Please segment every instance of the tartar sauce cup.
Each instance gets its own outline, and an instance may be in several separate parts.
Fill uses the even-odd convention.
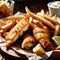
[[[49,10],[50,16],[52,16],[56,14],[60,19],[60,1],[52,1],[54,2],[49,2],[47,5]]]

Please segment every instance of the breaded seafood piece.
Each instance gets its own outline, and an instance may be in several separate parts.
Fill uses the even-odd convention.
[[[13,43],[22,35],[23,35],[24,32],[27,31],[28,28],[30,24],[29,25],[29,21],[28,23],[25,19],[23,19],[19,21],[9,32],[6,36],[7,37],[5,37],[7,41],[6,42],[6,47],[8,47]]]
[[[32,48],[35,44],[35,42],[34,37],[29,34],[26,34],[23,40],[22,44],[22,48],[28,49]]]

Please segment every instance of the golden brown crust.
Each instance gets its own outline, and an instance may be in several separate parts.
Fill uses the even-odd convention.
[[[8,43],[6,44],[7,48],[10,44],[12,41],[12,43],[16,41],[19,36],[21,36],[22,33],[23,35],[24,31],[25,30],[23,30],[25,26],[27,26],[28,25],[29,27],[29,24],[30,23],[26,22],[24,19],[22,20],[15,25],[5,37]],[[8,42],[9,41],[11,42]],[[28,28],[28,27],[27,27],[27,28]]]
[[[30,49],[31,47],[34,46],[35,42],[34,38],[33,38],[33,36],[31,36],[30,34],[26,34],[23,40],[23,42],[22,42],[22,48],[25,48],[26,49],[26,47],[27,47],[27,49]],[[27,44],[31,43],[32,44],[32,46],[29,46]],[[28,46],[28,47],[27,46]]]

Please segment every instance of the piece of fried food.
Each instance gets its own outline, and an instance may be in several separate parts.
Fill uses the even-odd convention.
[[[20,20],[26,17],[24,15],[20,15],[18,16],[10,16],[6,17],[6,20]]]
[[[43,23],[50,27],[50,28],[55,29],[55,26],[50,22],[45,19],[40,17],[33,13],[26,7],[25,8],[25,9],[27,13],[28,14],[37,20],[38,20]]]
[[[38,12],[37,14],[38,16],[43,18],[55,25],[60,24],[60,23],[57,22],[57,15],[56,14],[52,17],[54,18],[53,20],[51,16],[50,18],[48,11],[47,11],[45,15],[45,13],[43,9],[42,8],[41,12]]]
[[[23,40],[22,44],[22,48],[27,49],[28,49],[32,48],[35,44],[35,42],[34,37],[29,34],[26,34]]]
[[[36,21],[35,23],[33,22],[31,22],[31,27],[33,27],[33,35],[36,40],[37,41],[41,43],[41,44],[45,49],[45,50],[49,51],[47,50],[53,50],[54,49],[50,41],[50,36],[48,27],[44,25],[39,22],[37,22],[41,24],[40,25],[39,27],[37,23],[36,25]]]
[[[5,37],[6,41],[7,39],[6,43],[6,47],[8,47],[18,39],[28,28],[30,24],[29,25],[29,21],[28,23],[25,19],[21,19],[23,20],[19,20],[21,21],[17,23],[10,31]]]
[[[1,34],[9,30],[16,24],[15,21],[11,20],[13,21],[9,21],[8,24],[6,20],[4,25],[0,27],[0,34]]]
[[[52,44],[51,44],[50,40],[49,36],[50,38],[48,30],[45,26],[44,29],[38,28],[40,27],[35,27],[33,30],[33,34],[37,42],[38,40],[45,49],[46,50],[52,50],[53,48]]]

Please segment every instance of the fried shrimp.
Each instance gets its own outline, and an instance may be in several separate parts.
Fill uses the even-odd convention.
[[[24,39],[23,40],[22,44],[22,48],[28,49],[32,48],[35,44],[35,42],[34,37],[29,34],[26,34]]]

